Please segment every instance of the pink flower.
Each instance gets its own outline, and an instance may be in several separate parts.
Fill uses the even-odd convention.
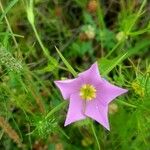
[[[110,130],[108,118],[108,104],[114,99],[120,95],[121,95],[127,92],[127,90],[113,85],[106,80],[100,76],[97,63],[95,63],[87,70],[79,74],[77,78],[73,79],[59,81],[55,81],[55,83],[60,90],[64,99],[68,99],[70,101],[67,115],[65,123],[65,127],[66,126],[76,121],[84,119],[87,117],[89,117],[95,120],[105,127],[106,129]]]

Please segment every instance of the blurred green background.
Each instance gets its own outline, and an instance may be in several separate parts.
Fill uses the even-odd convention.
[[[150,150],[150,14],[150,2],[145,0],[43,0],[0,0],[0,149],[3,150],[31,149],[36,150],[95,150],[99,149],[104,150]],[[94,132],[91,127],[89,119],[75,123],[64,128],[64,123],[68,105],[63,103],[63,99],[59,91],[52,81],[67,78],[73,78],[72,71],[67,65],[70,65],[78,72],[88,69],[96,60],[98,62],[101,75],[114,84],[128,89],[129,93],[118,98],[110,105],[109,111],[109,115],[111,131],[107,131],[100,125],[93,121]]]

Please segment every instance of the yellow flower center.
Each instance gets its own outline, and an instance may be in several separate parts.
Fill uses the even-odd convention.
[[[94,86],[89,84],[85,84],[81,86],[83,87],[80,88],[80,97],[84,100],[89,101],[94,99],[95,97],[96,99],[96,90]]]

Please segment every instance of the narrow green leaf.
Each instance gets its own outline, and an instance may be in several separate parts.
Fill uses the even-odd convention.
[[[119,56],[110,60],[109,60],[105,58],[100,59],[98,62],[98,63],[100,66],[101,72],[103,76],[107,75],[109,72],[121,62],[123,61],[127,54],[127,53],[124,54]]]
[[[9,4],[4,11],[4,14],[3,12],[0,18],[0,21],[2,21],[2,20],[6,15],[9,11],[19,0],[12,0]]]
[[[64,63],[68,69],[72,74],[73,76],[77,76],[77,73],[69,63],[61,53],[58,49],[59,48],[55,47],[57,52]]]
[[[148,45],[150,45],[150,42],[147,40],[143,40],[145,41],[142,41],[136,44],[135,47],[128,50],[122,54],[112,59],[102,58],[98,61],[99,67],[100,65],[100,70],[102,75],[105,76],[119,64],[126,59],[132,56],[133,55],[137,54],[137,53],[145,48],[147,48]]]
[[[135,47],[129,49],[127,52],[126,58],[131,57],[133,55],[138,54],[138,52],[142,51],[140,50],[145,50],[145,47],[147,51],[149,49],[147,48],[150,44],[149,40],[144,40],[140,42],[138,42],[135,46]]]

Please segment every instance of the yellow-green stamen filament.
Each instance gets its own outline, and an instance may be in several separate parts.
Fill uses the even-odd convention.
[[[88,101],[92,100],[96,98],[96,90],[94,86],[89,84],[85,84],[81,86],[83,87],[80,88],[80,97],[84,100]]]

